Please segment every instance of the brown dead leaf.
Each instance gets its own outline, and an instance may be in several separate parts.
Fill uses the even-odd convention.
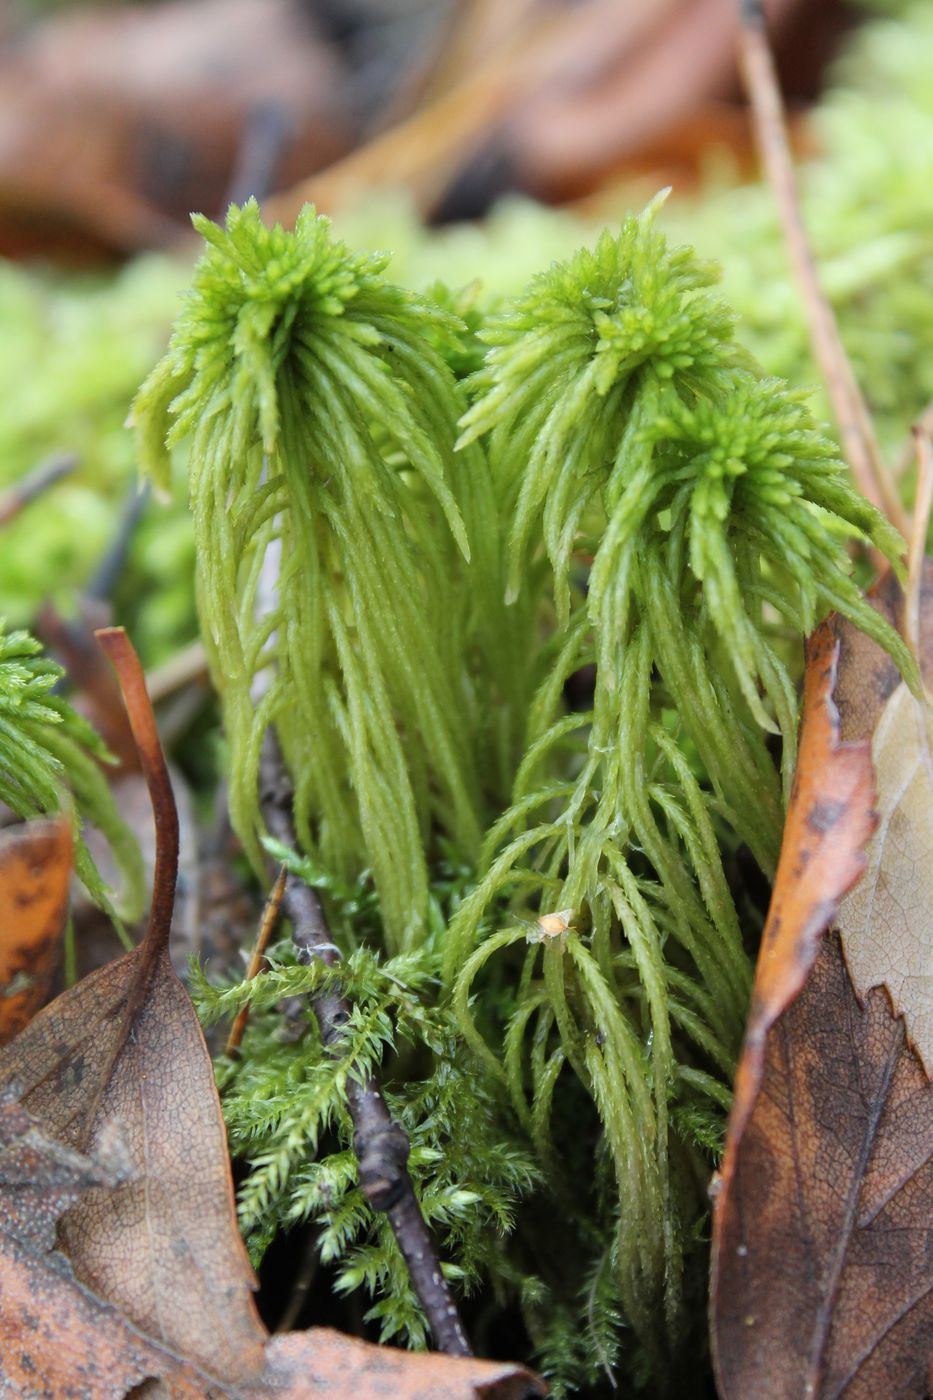
[[[115,1190],[129,1169],[115,1137],[106,1156],[93,1161],[49,1138],[18,1100],[15,1088],[0,1090],[0,1396],[89,1396],[117,1400],[131,1392],[189,1400],[315,1400],[336,1394],[372,1400],[389,1394],[401,1400],[523,1400],[542,1393],[528,1372],[505,1364],[406,1353],[378,1348],[323,1328],[271,1339],[266,1348],[264,1370],[256,1384],[226,1385],[131,1326],[118,1310],[77,1282],[65,1257],[54,1252],[56,1221],[89,1190]]]
[[[49,1138],[20,1104],[18,1086],[9,1083],[0,1092],[0,1229],[15,1236],[38,1252],[46,1253],[55,1247],[55,1225],[60,1216],[87,1190],[94,1186],[114,1186],[121,1178],[126,1167],[116,1145],[105,1161],[94,1163]]]
[[[169,244],[186,235],[190,209],[221,209],[264,114],[275,113],[282,134],[275,170],[289,184],[340,156],[350,145],[352,121],[345,70],[339,49],[322,36],[310,7],[295,0],[170,0],[160,4],[65,6],[0,49],[0,248],[5,254],[61,247],[73,258],[76,245],[125,251]]]
[[[718,1383],[724,1400],[897,1396],[926,1396],[933,1346],[933,1089],[907,1042],[903,1022],[882,990],[858,998],[837,937],[823,938],[841,898],[866,861],[863,852],[875,824],[868,733],[892,681],[872,642],[835,618],[821,627],[810,644],[798,770],[764,939],[714,1215],[711,1324]],[[889,581],[878,591],[881,599],[896,597]]]
[[[0,1387],[2,1396],[81,1395],[118,1398],[151,1376],[170,1378],[174,1396],[204,1396],[206,1380],[171,1356],[161,1355],[111,1308],[82,1287],[73,1276],[66,1260],[54,1251],[56,1222],[88,1189],[112,1188],[123,1174],[121,1168],[95,1162],[49,1138],[17,1100],[16,1091],[8,1086],[0,1095]]]
[[[324,1329],[274,1338],[267,1347],[265,1369],[256,1384],[226,1385],[131,1326],[118,1310],[77,1282],[65,1257],[54,1252],[56,1220],[89,1190],[114,1190],[128,1169],[115,1142],[107,1159],[91,1160],[49,1138],[8,1089],[0,1093],[0,1396],[87,1396],[99,1400],[119,1400],[130,1392],[187,1400],[315,1400],[338,1394],[366,1398],[391,1395],[403,1400],[517,1400],[542,1393],[528,1373],[505,1364],[407,1354],[366,1344]]]
[[[313,1328],[308,1331],[273,1337],[268,1346],[269,1367],[261,1391],[251,1392],[248,1400],[312,1400],[316,1397],[352,1397],[356,1400],[470,1400],[534,1400],[547,1392],[529,1371],[511,1364],[440,1355],[403,1352],[395,1348],[374,1346],[326,1328]]]
[[[737,1074],[727,1147],[720,1177],[725,1191],[742,1131],[759,1092],[767,1035],[774,1023],[801,990],[818,950],[820,936],[833,920],[841,899],[865,868],[864,848],[875,825],[872,807],[874,785],[868,745],[840,741],[838,714],[833,700],[839,647],[831,620],[825,622],[808,642],[804,700],[797,766],[770,908],[762,937],[742,1055]]]
[[[16,1089],[0,1090],[0,1396],[89,1396],[97,1400],[118,1399],[144,1385],[143,1394],[185,1400],[317,1400],[337,1394],[370,1400],[389,1395],[405,1400],[517,1400],[542,1394],[530,1374],[507,1364],[420,1355],[379,1348],[322,1328],[269,1340],[263,1372],[255,1384],[224,1384],[135,1328],[114,1307],[77,1282],[65,1257],[54,1252],[56,1221],[90,1190],[114,1191],[130,1169],[116,1137],[103,1157],[93,1161],[49,1138],[19,1102]]]
[[[79,1281],[121,1311],[135,1326],[224,1381],[248,1382],[262,1373],[265,1334],[252,1303],[253,1275],[236,1227],[225,1135],[211,1066],[194,1010],[169,961],[168,946],[177,859],[178,826],[172,794],[138,662],[122,631],[110,631],[101,637],[120,673],[143,767],[150,785],[159,836],[152,909],[146,938],[138,949],[86,978],[47,1007],[14,1042],[0,1051],[0,1082],[15,1080],[21,1087],[23,1104],[56,1140],[94,1158],[102,1136],[118,1131],[133,1167],[126,1181],[113,1191],[91,1190],[61,1221],[60,1237]]]
[[[877,990],[859,1004],[835,935],[824,942],[804,990],[770,1033],[760,1095],[737,1150],[733,1144],[730,1183],[716,1201],[712,1319],[718,1383],[723,1400],[814,1400],[843,1396],[848,1400],[927,1396],[933,1353],[933,1092],[918,1060],[906,1044],[902,1020],[893,1016],[886,994]]]
[[[0,835],[0,1042],[8,1040],[24,1027],[47,999],[60,957],[67,912],[72,852],[71,826],[66,819],[55,821],[35,821]]]
[[[837,921],[851,977],[860,997],[876,986],[886,986],[896,1011],[904,1015],[907,1034],[929,1073],[933,1068],[933,751],[933,710],[926,700],[912,696],[890,659],[868,638],[857,637],[851,624],[840,622],[840,715],[844,735],[870,740],[877,784],[878,827],[868,847],[866,875],[844,901]],[[933,562],[927,560],[924,577],[925,608],[921,605],[921,659],[926,684],[933,684]],[[892,576],[874,602],[880,611],[897,626],[904,598]]]

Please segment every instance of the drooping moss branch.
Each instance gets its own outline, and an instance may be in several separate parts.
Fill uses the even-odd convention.
[[[330,237],[328,222],[306,209],[293,234],[263,227],[255,203],[230,211],[226,231],[197,220],[208,245],[166,357],[140,392],[134,408],[145,462],[158,478],[165,473],[164,441],[190,440],[190,491],[198,542],[198,592],[205,639],[223,700],[232,757],[231,807],[234,824],[257,864],[260,820],[255,791],[262,734],[272,721],[296,784],[296,823],[301,841],[329,867],[351,879],[363,858],[374,870],[391,947],[416,943],[423,933],[428,885],[424,850],[439,828],[466,854],[478,852],[489,795],[501,798],[511,779],[510,761],[523,733],[521,617],[505,613],[494,493],[484,454],[478,449],[454,455],[455,426],[465,403],[440,347],[456,345],[460,324],[448,313],[382,281],[383,257],[354,255]],[[256,622],[252,603],[265,550],[273,536],[282,544],[276,607]],[[271,665],[272,679],[260,707],[251,703],[252,676]]]
[[[671,1135],[671,1113],[696,1094],[718,1101],[725,1088],[709,1070],[728,1076],[744,1018],[749,974],[720,852],[720,832],[747,843],[765,872],[773,871],[782,827],[782,787],[765,739],[771,730],[781,736],[785,792],[793,764],[797,706],[774,624],[802,636],[834,605],[882,642],[910,675],[913,663],[900,639],[873,614],[852,579],[845,543],[852,535],[869,539],[894,562],[904,541],[850,486],[832,444],[816,429],[798,394],[765,377],[733,341],[731,315],[710,289],[717,273],[687,250],[669,250],[650,211],[539,278],[480,333],[491,347],[463,423],[462,445],[485,435],[494,477],[508,504],[509,597],[519,599],[544,553],[552,569],[562,650],[533,707],[528,750],[509,811],[486,839],[478,885],[453,920],[444,954],[463,1032],[510,1093],[516,1111],[539,1142],[546,1141],[556,1081],[569,1070],[584,1084],[602,1118],[622,1206],[615,1258],[626,1314],[647,1337],[658,1332],[658,1300],[663,1296],[669,1327],[677,1327],[685,1198],[672,1164],[679,1150]],[[535,939],[526,955],[518,1001],[499,1045],[489,1043],[490,1021],[475,1014],[492,960],[524,939],[514,927],[476,944],[484,923],[504,899],[533,911],[563,910],[565,925],[553,939]],[[596,663],[592,714],[564,716],[560,683],[586,663]],[[591,558],[584,590],[577,560]],[[549,1059],[533,1049],[557,1039]]]

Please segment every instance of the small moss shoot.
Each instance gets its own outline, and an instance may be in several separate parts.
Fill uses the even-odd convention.
[[[100,764],[112,760],[105,746],[90,724],[53,689],[65,673],[59,665],[43,655],[39,642],[24,630],[8,631],[0,621],[0,799],[22,820],[59,812],[64,805],[71,811],[76,841],[74,867],[93,900],[114,918],[122,934],[122,920],[135,921],[142,913],[145,894],[145,878],[139,846],[122,817]],[[94,823],[110,844],[123,884],[118,896],[105,885],[81,835],[84,820]]]

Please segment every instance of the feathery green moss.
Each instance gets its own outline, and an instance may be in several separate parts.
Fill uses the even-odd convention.
[[[60,665],[42,655],[41,645],[24,630],[8,632],[0,621],[0,797],[19,818],[27,819],[59,811],[64,803],[71,807],[76,842],[74,863],[78,874],[94,900],[109,912],[133,921],[141,916],[145,892],[145,877],[138,844],[123,820],[99,764],[111,757],[91,725],[52,689],[64,674]],[[92,821],[108,839],[123,881],[116,909],[82,838],[82,820]]]
[[[802,635],[833,605],[878,639],[912,676],[912,662],[899,636],[880,621],[853,583],[846,542],[870,539],[897,566],[904,541],[848,484],[844,467],[796,394],[766,378],[734,340],[731,314],[710,289],[716,272],[686,249],[671,250],[648,212],[537,278],[520,298],[492,316],[479,337],[492,348],[472,384],[475,400],[464,419],[463,446],[484,434],[509,529],[509,598],[537,585],[542,553],[550,565],[561,650],[532,708],[529,751],[517,779],[513,804],[486,840],[476,888],[455,916],[446,939],[445,964],[463,1031],[492,1074],[498,1072],[531,1136],[559,1151],[548,1125],[561,1074],[576,1075],[595,1103],[611,1151],[621,1208],[614,1260],[626,1316],[664,1354],[662,1316],[675,1337],[681,1316],[682,1241],[698,1205],[678,1187],[678,1134],[704,1103],[721,1104],[744,1018],[749,979],[739,924],[722,867],[717,829],[747,843],[764,872],[774,872],[782,825],[782,791],[766,737],[775,729],[781,736],[785,792],[793,766],[798,704],[772,625],[778,619]],[[505,898],[545,919],[526,956],[519,1001],[505,1029],[492,1034],[475,1013],[491,960],[526,940],[519,927],[476,941],[491,904]],[[566,716],[561,684],[587,664],[596,665],[592,713]],[[536,1060],[532,1046],[556,1039],[558,1049]]]
[[[310,208],[291,232],[263,228],[256,205],[230,211],[225,231],[199,220],[208,245],[166,357],[139,394],[134,409],[144,459],[155,474],[165,471],[165,443],[187,443],[201,613],[231,743],[233,820],[255,860],[262,836],[256,788],[261,737],[274,724],[292,774],[304,859],[288,858],[321,891],[348,959],[337,972],[279,965],[248,988],[200,996],[214,1012],[251,1000],[261,1020],[238,1065],[224,1070],[226,1111],[236,1147],[252,1165],[241,1193],[242,1222],[260,1251],[280,1225],[317,1218],[348,1287],[365,1281],[389,1330],[422,1337],[389,1237],[353,1193],[345,1078],[378,1067],[418,1142],[418,1104],[438,1104],[418,1185],[428,1215],[449,1229],[450,1267],[518,1294],[543,1351],[588,1288],[603,1355],[615,1355],[614,1318],[625,1318],[641,1361],[661,1377],[683,1337],[709,1158],[718,1143],[751,977],[722,854],[744,841],[765,874],[774,872],[798,718],[786,646],[835,606],[879,640],[909,675],[913,664],[901,640],[866,603],[851,577],[850,542],[872,543],[898,566],[903,540],[849,485],[843,465],[795,392],[765,375],[735,339],[733,317],[714,289],[718,271],[657,231],[655,203],[484,317],[470,296],[417,299],[382,279],[383,259],[348,252]],[[284,995],[311,994],[336,977],[355,1005],[338,1057],[328,1059],[317,1044],[276,1045],[273,1005]],[[567,1282],[524,1260],[534,1209],[546,1200],[580,1243],[580,1270]],[[512,1248],[484,1250],[478,1239],[482,1173],[504,1226],[516,1225]],[[458,1110],[471,1125],[487,1114],[490,1133],[446,1165]],[[443,902],[436,897],[442,859],[465,872]],[[568,682],[593,677],[584,711],[568,708]],[[407,1036],[423,1061],[416,1073],[396,1043]],[[457,1033],[473,1054],[464,1070]]]
[[[460,345],[461,324],[438,306],[393,286],[379,276],[386,258],[352,253],[330,237],[328,221],[306,209],[293,233],[264,229],[255,203],[230,212],[225,232],[199,219],[208,246],[166,357],[140,392],[134,407],[144,465],[164,480],[166,432],[172,444],[189,438],[189,482],[198,551],[198,596],[203,629],[222,700],[232,758],[231,807],[234,824],[255,861],[261,828],[256,793],[260,741],[273,722],[296,783],[296,817],[303,842],[329,868],[350,880],[362,861],[374,869],[390,948],[414,946],[424,934],[428,902],[427,854],[438,830],[475,856],[484,830],[487,803],[506,792],[523,721],[521,616],[506,613],[501,584],[501,549],[492,484],[482,451],[454,452],[456,424],[466,404],[446,360]],[[277,577],[260,605],[263,560],[274,537],[279,555]]]

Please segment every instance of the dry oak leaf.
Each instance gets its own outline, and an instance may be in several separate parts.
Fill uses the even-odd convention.
[[[172,1376],[172,1395],[204,1396],[206,1380],[176,1358],[160,1354],[113,1309],[76,1282],[67,1259],[54,1251],[56,1221],[89,1189],[112,1188],[128,1169],[118,1154],[116,1162],[93,1161],[48,1137],[18,1100],[18,1088],[8,1085],[0,1093],[0,1397],[69,1396],[119,1400],[128,1390],[155,1375]]]
[[[718,1386],[724,1400],[796,1400],[800,1397],[926,1396],[933,1342],[933,1090],[884,991],[858,998],[837,937],[821,936],[834,919],[838,902],[859,872],[874,824],[870,750],[850,718],[890,693],[890,678],[862,636],[833,618],[817,631],[809,648],[798,770],[759,965],[714,1215],[711,1327]],[[857,685],[852,652],[868,657]]]
[[[264,1372],[256,1383],[226,1385],[133,1327],[119,1311],[76,1281],[66,1257],[54,1252],[56,1220],[89,1189],[113,1189],[128,1169],[115,1139],[108,1161],[93,1161],[49,1138],[18,1101],[16,1089],[0,1091],[0,1397],[86,1400],[121,1400],[130,1393],[174,1400],[322,1400],[323,1396],[391,1397],[403,1400],[519,1400],[542,1394],[530,1374],[506,1364],[405,1353],[356,1341],[322,1328],[275,1338],[266,1347]]]
[[[0,835],[0,1042],[7,1041],[21,1030],[47,999],[59,960],[67,913],[72,854],[71,824],[64,818],[56,821],[35,821]]]
[[[420,1355],[374,1347],[323,1328],[271,1339],[266,1349],[264,1370],[257,1384],[225,1385],[137,1330],[113,1307],[76,1281],[66,1257],[55,1252],[55,1223],[87,1190],[115,1188],[128,1169],[115,1140],[109,1161],[93,1161],[49,1138],[21,1105],[15,1088],[0,1091],[0,1397],[86,1397],[90,1400],[119,1400],[129,1392],[187,1400],[299,1400],[326,1395],[365,1397],[393,1396],[401,1400],[520,1400],[540,1393],[526,1372],[506,1364]]]
[[[868,848],[866,873],[842,905],[837,922],[850,972],[860,997],[876,986],[886,986],[896,1011],[904,1015],[907,1034],[929,1074],[933,1068],[933,708],[926,699],[912,696],[889,657],[848,623],[840,621],[840,723],[844,738],[870,739],[877,786],[878,827]],[[933,599],[933,561],[926,562],[921,592],[920,633],[921,667],[927,686],[933,685],[933,608],[923,608],[924,599]],[[894,577],[889,575],[873,600],[876,607],[896,626],[904,599]]]
[[[868,744],[841,742],[834,696],[839,647],[832,620],[825,622],[808,641],[803,710],[797,764],[773,892],[758,957],[743,1050],[737,1073],[726,1150],[720,1174],[720,1192],[727,1188],[735,1151],[759,1090],[767,1034],[782,1013],[801,991],[819,947],[820,936],[833,920],[841,900],[865,868],[864,848],[874,828],[874,784]]]
[[[140,666],[123,632],[104,633],[104,644],[120,670],[143,768],[150,783],[159,836],[152,908],[146,938],[136,950],[87,977],[47,1006],[16,1039],[0,1051],[0,1083],[15,1081],[20,1087],[23,1105],[56,1141],[95,1159],[104,1140],[118,1132],[130,1161],[126,1179],[113,1190],[91,1189],[61,1218],[58,1236],[78,1281],[159,1344],[187,1358],[221,1381],[242,1384],[258,1379],[265,1365],[265,1333],[251,1297],[256,1282],[237,1229],[225,1133],[210,1060],[192,1004],[171,966],[168,950],[177,859],[178,819]]]
[[[924,1400],[933,1376],[933,1090],[883,990],[876,990],[861,1004],[854,991],[836,935],[825,939],[804,990],[769,1035],[761,1091],[733,1164],[729,1190],[716,1201],[712,1319],[718,1388],[723,1400],[881,1400]]]
[[[0,1230],[13,1235],[38,1252],[45,1253],[55,1248],[55,1227],[59,1218],[85,1191],[95,1186],[115,1186],[122,1178],[128,1167],[115,1139],[105,1158],[95,1163],[49,1138],[20,1104],[18,1085],[9,1084],[0,1089]]]

